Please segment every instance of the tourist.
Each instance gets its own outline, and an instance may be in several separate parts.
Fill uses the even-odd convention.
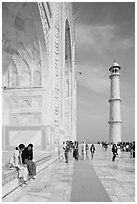
[[[108,145],[105,141],[104,149],[105,147],[105,152],[108,148]]]
[[[95,147],[93,143],[90,148],[91,156],[91,158],[92,160],[95,152]]]
[[[117,151],[117,147],[116,144],[113,144],[112,148],[113,158],[112,156],[112,161],[115,161],[116,155],[118,155]]]
[[[133,143],[129,143],[129,148],[130,154],[130,158],[133,158]]]
[[[66,145],[64,140],[63,143],[63,147],[62,145],[63,152],[62,156],[63,154],[63,158],[65,161],[65,149]]]
[[[25,165],[23,165],[22,160],[22,156],[21,158],[22,152],[25,148],[25,145],[24,144],[20,144],[19,146],[15,148],[14,152],[11,156],[9,162],[9,167],[10,169],[14,168],[18,171],[19,183],[22,187],[23,184],[26,184],[27,177],[28,173],[28,171]]]
[[[89,148],[87,143],[85,147],[86,151],[86,158],[88,158],[88,154]]]
[[[78,141],[75,141],[73,147],[73,157],[74,157],[77,162],[78,160],[78,155],[79,157],[78,148]]]
[[[135,141],[133,141],[133,147],[132,145],[133,153],[133,158],[135,158]]]
[[[30,144],[23,150],[22,155],[22,160],[23,164],[27,164],[28,171],[29,173],[30,179],[33,178],[31,179],[36,179],[34,177],[36,174],[36,164],[33,160],[32,162],[33,158],[33,144]]]
[[[65,159],[66,161],[64,162],[68,163],[68,160],[70,148],[69,141],[67,139],[66,144],[63,148],[64,149]]]
[[[118,157],[121,157],[121,154],[120,143],[117,144],[117,149]]]
[[[82,148],[82,156],[84,161],[86,158],[86,150],[85,145],[86,147],[85,141],[83,141]]]

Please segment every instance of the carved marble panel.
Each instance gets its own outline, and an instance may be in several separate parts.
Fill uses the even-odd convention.
[[[18,124],[19,122],[19,115],[17,114],[10,114],[9,116],[9,120],[11,124]]]
[[[12,109],[20,107],[19,106],[19,98],[17,97],[11,97],[13,98],[9,98],[9,107]]]
[[[20,123],[23,124],[30,124],[31,122],[32,114],[30,113],[23,113],[19,114],[20,116]]]
[[[40,113],[33,113],[32,116],[32,123],[35,124],[40,124],[42,121],[42,114]]]
[[[38,95],[34,96],[26,96],[10,97],[9,100],[9,108],[13,109],[17,109],[20,108],[18,109],[26,108],[37,107],[41,107],[42,103],[42,96]]]
[[[41,107],[42,103],[42,96],[38,96],[40,95],[36,96],[32,96],[31,99],[32,103],[32,107]]]
[[[27,108],[31,107],[31,97],[24,97],[22,98],[21,96],[20,101],[20,107],[23,108]]]

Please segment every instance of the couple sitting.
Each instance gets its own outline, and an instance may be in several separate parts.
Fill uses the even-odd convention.
[[[29,179],[34,179],[34,177],[36,174],[36,166],[35,162],[31,161],[33,160],[33,145],[31,144],[29,144],[26,148],[24,144],[20,144],[19,146],[15,148],[15,150],[10,159],[9,163],[9,167],[11,168],[15,168],[17,169],[20,183],[20,185],[25,184],[26,184],[26,181],[29,173]],[[26,167],[27,164],[27,169]]]

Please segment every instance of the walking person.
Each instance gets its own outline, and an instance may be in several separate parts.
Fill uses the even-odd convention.
[[[104,147],[105,149],[105,150],[106,152],[108,148],[108,144],[106,142]]]
[[[64,161],[65,159],[65,149],[66,145],[64,140],[63,142],[62,151],[63,149],[62,157]]]
[[[65,156],[65,161],[66,159],[65,163],[68,163],[68,160],[70,148],[69,141],[66,141],[66,145],[67,146],[63,147]]]
[[[86,146],[85,141],[83,141],[82,148],[82,155],[84,161],[86,158]]]
[[[120,144],[118,142],[117,147],[117,152],[119,159],[121,157],[121,153]]]
[[[73,157],[74,157],[77,162],[78,160],[78,155],[79,157],[78,148],[78,141],[76,141],[74,142],[73,151]]]
[[[86,153],[86,158],[88,158],[88,155],[89,147],[87,143],[85,147]]]
[[[9,168],[12,169],[10,168],[15,168],[18,172],[19,183],[22,187],[23,184],[26,184],[27,177],[28,175],[28,171],[26,166],[24,164],[23,166],[22,159],[22,152],[25,148],[25,145],[24,144],[20,144],[19,146],[15,148],[14,152],[11,156],[9,162]]]
[[[95,147],[93,143],[90,148],[91,156],[91,158],[92,160],[95,152]]]
[[[131,142],[129,145],[130,157],[131,159],[133,156],[133,146]]]
[[[22,160],[23,164],[27,164],[27,166],[29,174],[30,179],[33,178],[31,179],[35,179],[34,177],[36,174],[36,164],[33,160],[32,162],[33,158],[33,144],[30,144],[23,150],[22,155]]]
[[[118,155],[117,151],[117,147],[116,144],[113,144],[112,148],[113,158],[112,156],[112,161],[115,161],[116,155]]]

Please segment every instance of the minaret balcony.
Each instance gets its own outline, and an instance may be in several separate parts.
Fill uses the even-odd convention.
[[[121,98],[112,98],[108,100],[110,101],[108,102],[116,101],[120,101],[121,103]]]
[[[120,120],[112,120],[107,122],[110,124],[117,123],[122,123],[122,121]]]
[[[113,73],[109,76],[110,80],[111,78],[116,76],[120,77],[120,73],[116,72],[118,73]]]

